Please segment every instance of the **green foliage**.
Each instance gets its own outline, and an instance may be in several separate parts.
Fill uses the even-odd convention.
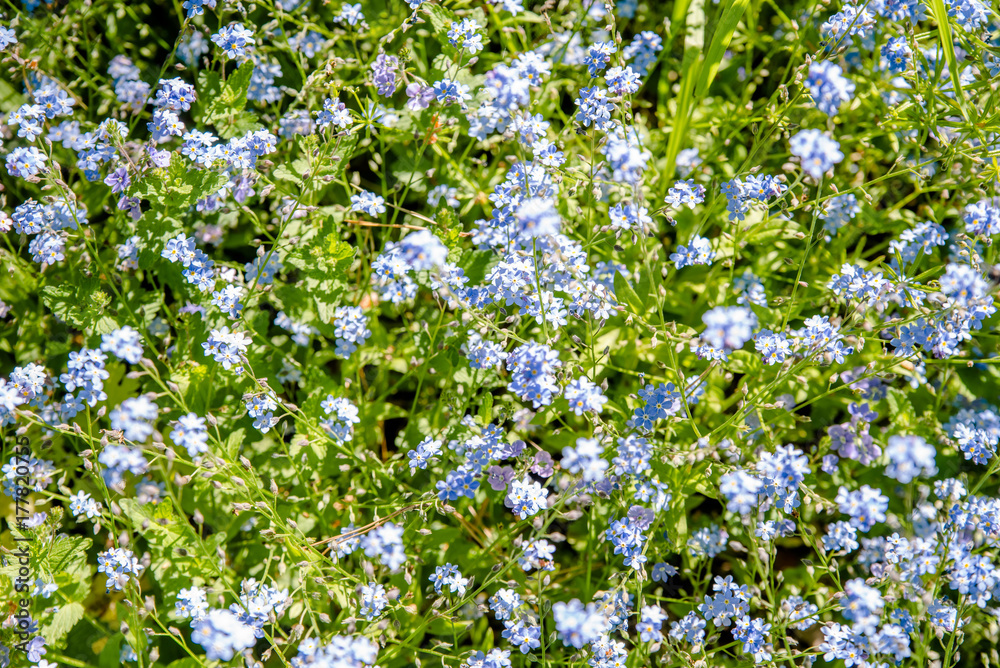
[[[0,230],[0,235],[0,437],[31,439],[34,528],[0,527],[3,548],[30,536],[32,574],[57,590],[29,597],[51,663],[80,668],[293,665],[300,644],[343,636],[371,639],[383,668],[473,665],[473,651],[509,650],[513,667],[598,665],[592,648],[566,642],[552,610],[574,598],[587,605],[611,591],[631,597],[633,610],[611,637],[628,649],[618,666],[799,665],[822,661],[824,630],[845,622],[845,582],[863,579],[886,604],[875,626],[884,630],[907,611],[914,625],[901,666],[995,665],[996,621],[955,586],[965,553],[996,561],[996,538],[982,509],[997,493],[997,457],[975,464],[952,424],[996,402],[1000,380],[997,329],[989,313],[1000,254],[991,234],[972,231],[967,206],[997,196],[994,34],[971,27],[949,0],[926,0],[926,19],[887,18],[887,3],[851,3],[855,28],[822,28],[842,7],[809,0],[686,0],[630,3],[536,2],[517,14],[494,2],[363,2],[364,20],[346,20],[354,3],[218,3],[189,18],[182,4],[70,0],[3,11],[18,40],[1,51],[4,160],[17,149],[38,148],[41,168],[29,176],[0,164]],[[259,643],[228,660],[207,659],[181,591],[201,587],[212,610],[239,609],[259,582],[282,603],[261,616]],[[670,637],[669,629],[712,595],[715,575],[746,585],[750,617],[769,624],[770,659],[755,659],[729,626],[708,620],[704,643]],[[858,550],[828,549],[822,538],[844,516],[838,495],[865,485],[885,495],[887,520],[858,533]],[[748,492],[750,511],[736,507],[727,475],[764,476],[771,456],[790,446],[806,459],[796,497]],[[488,599],[505,587],[524,599],[518,618],[538,624],[539,646],[526,654],[508,640]],[[870,559],[894,532],[945,557],[937,572],[910,573],[906,558],[874,568]],[[74,101],[70,113],[37,120],[42,134],[32,139],[15,117],[49,78]],[[837,142],[845,158],[818,177],[790,147],[797,132],[816,129]],[[933,450],[933,467],[907,483],[890,473],[892,438],[917,437]],[[626,564],[606,533],[615,521],[652,511],[637,567]],[[816,62],[838,66],[854,92],[829,114],[807,79]],[[561,233],[541,238],[517,235],[526,197],[551,198]],[[739,344],[706,350],[712,309],[739,310],[750,324]],[[535,344],[553,355],[540,392],[525,391],[513,354]],[[830,287],[846,263],[886,281],[870,301]],[[955,349],[897,345],[905,327],[924,321],[954,333]],[[523,519],[514,514],[505,477],[544,487],[545,506]],[[730,193],[758,178],[774,178],[780,191],[734,216]],[[95,565],[113,549],[130,550],[140,566],[120,587]],[[253,33],[253,48],[232,59],[211,38],[237,21]],[[605,478],[592,485],[568,461],[593,438]],[[979,312],[956,300],[948,265],[971,269]],[[373,537],[392,522],[406,558],[390,568]],[[647,642],[636,633],[643,607],[667,613],[662,640]],[[903,73],[889,73],[881,48],[898,36],[914,51]],[[820,625],[797,629],[786,603],[791,595],[815,602]],[[196,88],[193,105],[153,103],[174,77]],[[358,592],[372,583],[386,588],[387,610],[366,620]],[[542,539],[555,547],[551,571],[525,567],[525,547]],[[600,409],[576,410],[569,387],[584,378],[599,389]],[[959,634],[935,621],[931,606],[945,598],[968,621]],[[649,221],[625,229],[608,224],[613,206],[641,206]],[[430,578],[448,564],[468,578],[463,591],[435,591]],[[482,51],[454,45],[448,34],[462,20],[474,20]],[[712,259],[684,267],[670,255],[703,237]],[[611,68],[641,68],[635,93],[613,93]],[[176,111],[182,134],[152,138],[155,111]],[[679,207],[663,199],[685,178],[706,195]],[[612,121],[588,118],[579,99],[593,86]],[[857,209],[838,230],[829,211],[844,195],[857,197]],[[188,266],[162,251],[180,236],[199,252]],[[764,332],[787,337],[788,356],[765,358]],[[714,558],[695,549],[712,526],[726,531]],[[228,334],[246,346],[224,362],[211,349]],[[607,66],[588,73],[588,48],[609,42]],[[933,483],[953,478],[965,487],[963,501],[940,496]],[[477,485],[448,496],[448,477],[470,471]],[[865,631],[870,664],[897,662]],[[929,221],[948,237],[905,248]],[[831,324],[822,346],[803,332],[812,318]],[[92,395],[73,385],[82,366],[101,381]],[[794,521],[789,534],[765,540],[761,523]],[[46,233],[19,231],[35,201]],[[0,591],[13,591],[19,566],[0,565]],[[135,328],[141,350],[122,355],[122,327]],[[61,242],[61,261],[40,256],[48,233]],[[438,98],[451,81],[470,95],[456,104]],[[526,62],[540,67],[530,81],[504,79]],[[672,580],[651,580],[654,563],[678,568]],[[377,58],[399,58],[389,87]],[[477,341],[496,348],[488,363],[475,363]],[[195,160],[199,136],[222,151]],[[880,415],[869,424],[853,419],[863,403]],[[257,131],[267,150],[239,154]],[[980,525],[949,532],[965,510]],[[645,453],[637,472],[629,469],[632,445]],[[413,456],[421,446],[436,451],[422,468]],[[663,47],[638,55],[651,32]],[[655,388],[670,388],[658,404],[644,398]],[[202,419],[201,443],[184,431]],[[641,424],[649,405],[667,414]],[[252,415],[254,399],[274,404]],[[122,168],[129,184],[106,178]]]
[[[228,175],[222,172],[190,170],[178,160],[173,160],[168,168],[155,170],[137,187],[136,194],[149,201],[152,207],[152,215],[148,214],[143,219],[156,218],[164,215],[169,211],[175,211],[187,208],[208,195],[215,193],[228,182]],[[151,228],[154,234],[161,233],[167,229],[154,220]]]
[[[40,289],[41,300],[49,310],[59,319],[79,329],[89,329],[99,322],[105,309],[110,303],[111,299],[100,287],[100,280],[95,276],[89,276],[76,285],[46,285]]]

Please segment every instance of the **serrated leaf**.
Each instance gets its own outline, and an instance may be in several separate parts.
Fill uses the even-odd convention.
[[[272,177],[276,180],[292,183],[298,183],[301,181],[301,177],[290,169],[287,164],[281,164],[272,171]]]
[[[74,601],[63,606],[54,614],[52,619],[45,627],[43,633],[46,640],[47,644],[58,646],[74,626],[83,618],[85,610],[82,604]]]
[[[245,105],[247,92],[249,87],[254,69],[254,62],[248,59],[234,72],[227,78],[225,84],[221,97],[224,102],[231,105],[237,105],[240,110]]]
[[[92,278],[83,280],[77,285],[44,286],[41,290],[42,301],[51,312],[62,321],[79,329],[85,330],[93,326],[95,322],[99,319],[110,300],[106,294],[98,289],[97,279]]]
[[[155,506],[140,504],[133,499],[121,499],[119,503],[125,515],[130,521],[134,531],[140,532],[147,543],[152,557],[151,564],[146,573],[162,587],[164,591],[175,597],[181,586],[189,586],[193,577],[203,578],[213,571],[212,556],[214,548],[226,540],[225,530],[203,539],[198,536],[186,517],[178,515],[170,499],[165,499]],[[230,439],[237,433],[243,430],[236,430]]]
[[[327,257],[337,263],[341,262],[348,259],[353,259],[356,251],[354,247],[347,243],[338,239],[334,233],[327,236]]]
[[[442,203],[437,209],[434,216],[434,220],[438,228],[437,235],[449,250],[456,250],[462,248],[461,239],[461,223],[454,211],[447,203]]]
[[[217,125],[219,121],[234,117],[244,109],[247,99],[247,94],[254,67],[253,60],[247,60],[235,71],[229,75],[222,86],[219,93],[207,108],[204,121]]]
[[[453,22],[457,21],[457,16],[450,10],[436,3],[433,4],[429,3],[420,7],[428,13],[429,20],[436,34],[447,33]]]
[[[86,553],[92,542],[90,538],[62,535],[54,538],[46,556],[50,569],[54,572],[64,572],[74,573],[79,563],[86,564]]]
[[[317,295],[315,297],[315,303],[319,320],[323,323],[330,323],[334,317],[334,313],[338,305],[338,304],[329,301]]]
[[[179,160],[174,160],[169,170],[161,169],[155,170],[136,187],[135,194],[149,201],[154,211],[153,216],[143,216],[142,220],[151,219],[155,221],[159,219],[162,212],[168,209],[185,209],[200,200],[219,191],[230,180],[227,174],[210,170],[189,169]]]
[[[92,328],[94,334],[101,335],[107,334],[118,329],[118,324],[114,319],[108,316],[102,316],[97,321]]]
[[[250,112],[244,111],[239,111],[228,123],[217,128],[219,136],[223,139],[230,139],[234,137],[246,135],[248,133],[264,129],[264,127],[259,121],[256,115]]]

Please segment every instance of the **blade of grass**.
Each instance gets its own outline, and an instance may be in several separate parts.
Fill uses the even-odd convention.
[[[706,95],[715,77],[722,59],[751,0],[728,0],[716,27],[708,49],[703,58],[697,84],[695,88],[695,98],[699,100]]]
[[[682,148],[687,135],[688,127],[694,106],[692,102],[695,77],[698,63],[698,53],[696,48],[686,48],[681,67],[681,82],[674,115],[674,121],[667,147],[667,161],[664,174],[672,176],[674,172],[677,155]]]
[[[930,5],[936,22],[944,56],[947,65],[957,101],[965,121],[971,124],[972,120],[969,114],[964,92],[960,80],[960,74],[953,41],[949,16],[943,0],[930,0]]]
[[[676,99],[673,125],[668,143],[665,174],[673,176],[676,158],[683,145],[694,106],[692,100],[699,62],[699,55],[704,47],[704,31],[706,20],[704,9],[704,0],[695,0],[691,2],[684,2],[685,12],[683,16],[685,23],[684,54],[680,69],[680,89]]]
[[[700,2],[694,2],[688,17],[688,26],[685,42],[685,51],[681,69],[681,89],[677,99],[674,127],[667,148],[666,174],[673,175],[677,155],[683,147],[693,112],[707,93],[716,75],[722,59],[751,0],[727,0],[720,14],[710,41],[706,50],[704,30],[706,18]],[[700,52],[701,58],[696,58]]]
[[[677,0],[674,6],[672,17],[672,23],[675,24],[679,23],[685,19],[691,0]]]

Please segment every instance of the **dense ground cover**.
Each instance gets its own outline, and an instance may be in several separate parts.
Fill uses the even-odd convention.
[[[23,0],[0,13],[0,434],[4,438],[0,666],[239,666],[706,666],[724,665],[977,666],[1000,664],[997,316],[999,13],[976,0],[787,1],[388,0],[384,2]]]

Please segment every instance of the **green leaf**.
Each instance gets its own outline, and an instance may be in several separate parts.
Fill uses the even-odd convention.
[[[58,646],[77,622],[83,618],[85,610],[81,603],[73,601],[59,608],[48,625],[44,628],[43,634],[48,644]]]
[[[635,291],[629,284],[625,276],[620,272],[616,272],[614,278],[614,287],[616,296],[621,300],[628,302],[633,308],[635,312],[640,314],[644,312],[643,303]]]
[[[706,22],[701,2],[688,13],[688,29],[685,41],[685,50],[681,66],[681,87],[677,100],[674,124],[667,147],[666,173],[672,174],[675,168],[677,156],[685,144],[692,115],[708,91],[715,78],[719,65],[751,0],[727,0],[706,51],[703,29]]]
[[[197,81],[197,86],[198,100],[201,106],[207,108],[207,105],[211,104],[218,95],[221,89],[221,80],[218,73],[210,70],[203,70],[198,74]]]
[[[208,375],[209,371],[207,366],[203,364],[191,365],[174,370],[171,378],[178,386],[192,410],[203,412],[207,407],[213,391],[213,383],[209,382]]]
[[[650,304],[651,290],[650,272],[643,268],[640,272],[639,279],[635,287],[636,294],[640,301],[642,307],[641,312],[645,312]]]
[[[672,23],[679,24],[684,21],[685,17],[687,14],[691,0],[677,0],[674,5],[672,17]]]
[[[438,207],[434,216],[434,221],[438,229],[438,235],[450,251],[461,249],[461,223],[456,216],[454,211],[446,202],[442,202]]]
[[[17,92],[10,84],[3,80],[0,80],[0,111],[6,113],[12,111],[22,105],[25,101],[25,97]]]
[[[707,51],[703,57],[694,96],[696,100],[702,99],[707,93],[709,88],[714,80],[720,64],[742,17],[750,3],[750,0],[727,0]]]
[[[245,438],[245,430],[242,428],[238,428],[229,434],[226,441],[225,446],[227,456],[235,459],[237,453]]]
[[[334,262],[339,264],[345,260],[353,259],[356,252],[356,248],[345,242],[338,239],[334,234],[327,235],[327,250],[326,257]]]
[[[315,299],[315,303],[319,320],[323,323],[330,323],[334,317],[334,313],[338,305],[336,302],[331,302],[324,298],[316,294]]]
[[[280,165],[273,170],[272,175],[274,179],[283,183],[291,184],[291,187],[282,186],[281,190],[304,202],[318,200],[317,194],[332,185],[345,171],[358,141],[357,137],[353,136],[349,138],[337,140],[332,155],[328,153],[331,147],[325,146],[318,149],[321,155],[312,161],[305,158],[299,158],[291,162]],[[300,139],[303,152],[315,155],[316,147],[310,143],[317,140],[316,134]]]
[[[287,164],[281,164],[272,171],[272,176],[275,180],[298,184],[301,180],[301,176],[292,171]]]
[[[229,178],[227,174],[210,170],[189,169],[178,159],[174,159],[168,169],[156,169],[144,179],[135,190],[135,194],[150,201],[154,211],[152,216],[142,216],[144,222],[157,222],[161,217],[161,213],[167,209],[185,209],[199,200],[216,193],[228,182]]]
[[[681,65],[681,82],[673,120],[674,121],[667,147],[666,174],[673,174],[675,169],[677,156],[686,140],[688,127],[694,106],[693,99],[694,82],[698,64],[698,49],[691,47],[685,49]]]
[[[430,625],[430,631],[433,635],[450,637],[454,634],[465,632],[472,623],[472,620],[465,620],[454,618],[449,619],[442,617],[437,617]]]
[[[100,653],[98,661],[99,668],[117,668],[121,665],[120,656],[120,652],[124,637],[122,633],[116,633],[109,639]]]
[[[432,4],[429,3],[422,6],[421,9],[425,8],[432,26],[436,34],[447,33],[453,22],[457,21],[457,17],[454,12],[436,3]]]
[[[90,538],[63,535],[55,537],[47,553],[48,565],[53,572],[67,572],[73,574],[78,573],[80,564],[87,566],[86,553],[92,542]]]
[[[547,425],[561,415],[561,411],[557,410],[555,403],[543,408],[535,414],[530,423],[531,425],[542,426]]]
[[[244,109],[247,101],[247,94],[254,67],[253,60],[247,60],[227,78],[219,93],[212,101],[206,110],[205,120],[210,123],[216,124],[221,121],[235,116]]]
[[[194,657],[187,657],[173,661],[166,668],[203,668],[205,664]]]
[[[223,139],[230,139],[237,136],[242,136],[248,133],[263,129],[265,128],[258,120],[257,116],[251,112],[241,111],[233,116],[229,123],[220,127],[217,125],[218,134]]]
[[[48,309],[61,320],[73,324],[75,321],[77,288],[71,286],[65,285],[63,286],[46,286],[41,289],[41,297],[43,302]]]
[[[215,575],[214,548],[226,541],[228,534],[223,530],[204,539],[198,536],[186,517],[177,514],[170,499],[165,499],[155,506],[143,505],[132,499],[121,499],[119,503],[126,517],[130,520],[133,530],[141,533],[147,544],[152,557],[151,565],[146,572],[172,599],[182,586],[189,586],[193,578],[203,579]],[[243,430],[238,430],[230,436],[229,441],[239,440],[232,438]],[[168,599],[165,603],[171,607],[173,603]]]
[[[724,365],[727,370],[744,375],[751,374],[751,375],[760,373],[763,369],[763,363],[760,356],[745,350],[736,350],[729,354],[729,359]]]
[[[227,79],[222,94],[221,99],[228,104],[233,105],[238,105],[239,110],[245,106],[247,93],[251,80],[254,69],[254,62],[248,59]]]
[[[887,398],[894,424],[900,427],[909,427],[915,423],[916,415],[913,407],[905,393],[897,388],[890,388],[887,395]]]
[[[98,289],[99,282],[95,277],[82,279],[77,285],[44,286],[41,290],[41,298],[46,307],[57,317],[68,324],[79,329],[85,330],[93,326],[98,320],[111,300],[104,292]]]
[[[931,0],[930,5],[936,23],[939,37],[944,54],[944,58],[948,68],[954,92],[963,116],[966,122],[971,122],[964,91],[960,78],[960,69],[955,50],[951,30],[951,26],[947,8],[943,0]]]
[[[492,421],[493,401],[493,395],[486,391],[482,396],[479,411],[479,415],[484,425],[488,424]]]
[[[107,334],[118,329],[118,324],[114,319],[108,316],[103,316],[98,319],[93,328],[93,333],[95,334],[102,335]]]

